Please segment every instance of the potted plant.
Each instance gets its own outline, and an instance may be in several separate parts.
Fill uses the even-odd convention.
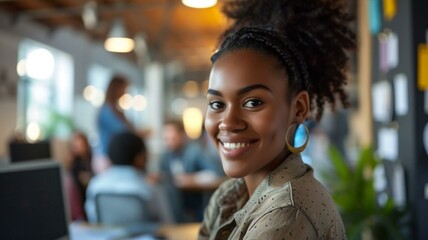
[[[371,147],[362,149],[355,165],[351,166],[343,157],[335,147],[331,146],[328,151],[333,169],[328,173],[323,173],[327,185],[330,189],[332,196],[340,211],[344,222],[349,240],[358,239],[406,239],[407,221],[406,223],[407,209],[399,208],[395,206],[393,199],[389,197],[384,204],[378,204],[377,198],[377,194],[374,187],[374,177],[373,173],[376,166],[382,162],[376,155]]]

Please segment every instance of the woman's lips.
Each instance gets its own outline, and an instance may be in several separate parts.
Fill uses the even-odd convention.
[[[257,141],[247,141],[231,142],[227,142],[219,141],[220,149],[223,156],[228,159],[237,159],[243,156],[253,148],[254,144]]]

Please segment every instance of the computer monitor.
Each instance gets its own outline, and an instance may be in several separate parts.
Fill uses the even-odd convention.
[[[9,143],[9,148],[10,162],[18,162],[31,160],[46,159],[51,158],[51,151],[50,142],[48,141],[42,141],[33,143],[21,142],[13,142]]]
[[[58,161],[48,160],[44,161],[32,161],[12,164],[0,167],[0,239],[68,239],[68,213],[65,201],[62,179],[62,170]]]

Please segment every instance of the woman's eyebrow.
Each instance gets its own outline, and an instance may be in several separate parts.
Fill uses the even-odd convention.
[[[272,93],[272,90],[266,86],[262,84],[256,84],[248,86],[247,86],[238,90],[237,94],[240,95],[244,94],[257,89],[263,89]],[[208,89],[207,94],[215,95],[217,96],[221,96],[222,98],[223,94],[221,92],[213,89]]]
[[[241,95],[247,93],[256,89],[263,89],[269,91],[271,94],[272,92],[272,90],[266,86],[262,84],[253,84],[255,85],[251,85],[243,88],[239,90],[238,91],[238,95]]]
[[[207,94],[215,95],[219,96],[223,96],[223,94],[219,91],[212,89],[208,89]]]

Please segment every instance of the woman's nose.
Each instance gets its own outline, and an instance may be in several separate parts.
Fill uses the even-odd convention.
[[[222,119],[219,125],[219,129],[220,131],[233,132],[240,131],[245,129],[247,125],[243,118],[242,113],[237,109],[233,107],[230,107],[225,111]]]

